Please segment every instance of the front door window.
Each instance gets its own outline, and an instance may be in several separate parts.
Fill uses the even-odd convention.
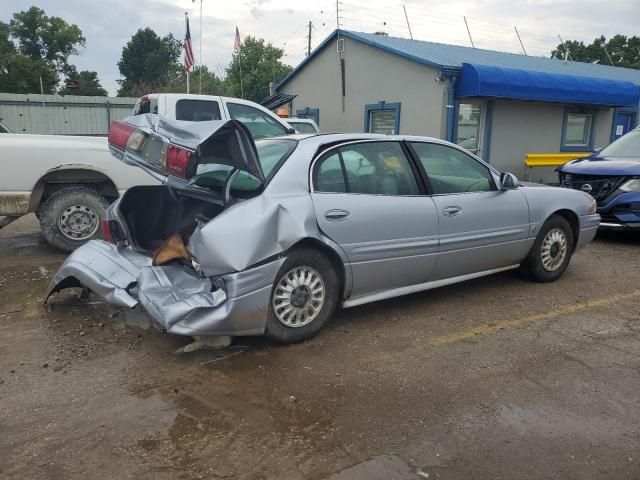
[[[481,126],[482,114],[481,105],[476,103],[461,103],[458,108],[456,144],[464,148],[474,154],[480,155],[481,147]]]

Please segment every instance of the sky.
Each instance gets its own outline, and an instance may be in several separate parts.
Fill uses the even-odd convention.
[[[409,37],[409,32],[403,8],[404,4],[414,38],[436,42],[471,45],[464,19],[466,18],[475,47],[519,53],[523,51],[514,30],[516,26],[528,55],[548,56],[560,42],[559,38],[590,42],[599,35],[610,36],[616,34],[635,35],[640,24],[640,8],[637,0],[619,0],[612,2],[591,0],[339,0],[336,16],[336,0],[30,0],[0,0],[0,21],[8,22],[14,12],[28,9],[33,5],[43,9],[47,15],[60,17],[79,26],[87,40],[86,45],[71,61],[81,70],[96,71],[103,86],[113,95],[117,92],[119,74],[117,66],[124,45],[139,28],[150,27],[162,36],[171,32],[178,39],[184,38],[184,11],[189,13],[196,63],[204,63],[210,70],[222,72],[231,59],[236,25],[242,37],[249,35],[260,37],[285,50],[284,62],[294,66],[304,58],[307,46],[308,22],[312,22],[312,47],[316,46],[334,30],[339,21],[340,28],[364,32],[384,31],[394,36]],[[200,6],[202,2],[202,61],[200,61]]]

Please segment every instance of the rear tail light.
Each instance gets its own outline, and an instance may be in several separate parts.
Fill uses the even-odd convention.
[[[136,129],[132,126],[120,121],[113,121],[110,127],[108,137],[108,143],[122,150],[126,148],[128,140],[131,135]]]
[[[102,235],[104,240],[108,242],[117,244],[119,242],[123,240],[119,226],[116,220],[103,219],[101,223],[102,229]]]
[[[102,235],[104,240],[108,242],[114,243],[113,237],[111,231],[110,224],[109,220],[103,219],[101,223],[102,229]]]
[[[195,163],[191,161],[193,152],[192,151],[175,145],[169,144],[166,151],[165,166],[166,171],[170,174],[184,178],[189,178],[195,173],[194,171]]]

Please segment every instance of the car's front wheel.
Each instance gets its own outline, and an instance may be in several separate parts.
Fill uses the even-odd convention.
[[[523,271],[533,280],[541,283],[555,281],[564,273],[570,261],[574,247],[574,235],[570,224],[565,218],[559,215],[552,215],[543,225],[529,254],[521,266]]]
[[[284,343],[296,343],[313,337],[331,317],[335,310],[339,297],[339,284],[336,272],[328,258],[323,254],[313,249],[304,248],[294,250],[287,256],[286,260],[278,273],[272,290],[265,333],[268,338]]]

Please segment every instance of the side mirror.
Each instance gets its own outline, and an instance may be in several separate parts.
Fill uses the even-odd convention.
[[[289,127],[285,129],[287,135],[288,134],[295,134],[297,133],[295,129],[293,127]]]
[[[604,148],[596,146],[593,150],[594,155],[595,154],[599,154],[602,150]]]
[[[500,173],[500,178],[499,180],[500,184],[499,186],[500,190],[512,190],[518,188],[518,179],[513,174],[506,172]]]

